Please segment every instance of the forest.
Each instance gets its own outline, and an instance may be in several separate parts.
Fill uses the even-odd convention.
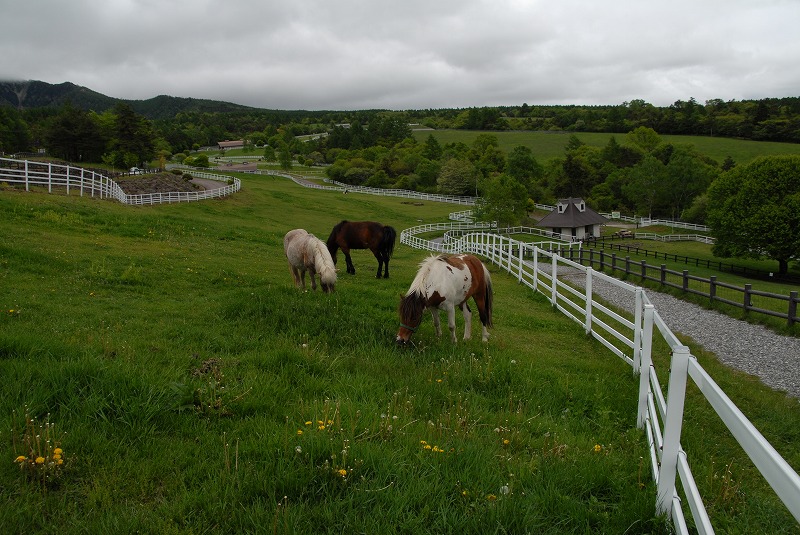
[[[294,165],[323,166],[328,177],[349,184],[483,197],[482,215],[506,223],[516,223],[532,203],[552,204],[560,197],[582,197],[594,209],[706,223],[708,189],[717,178],[737,165],[730,157],[719,162],[699,152],[692,145],[663,141],[663,134],[698,135],[767,141],[800,142],[800,97],[728,102],[713,100],[701,104],[690,98],[662,109],[640,100],[613,106],[532,106],[423,110],[296,111],[262,110],[164,96],[136,103],[120,101],[100,112],[66,103],[22,109],[0,104],[0,152],[11,154],[46,149],[48,155],[79,164],[101,163],[114,169],[163,165],[170,160],[205,166],[207,160],[198,150],[228,139],[245,139],[245,152],[288,169]],[[529,148],[520,145],[506,152],[499,147],[497,133],[510,130],[565,133],[570,137],[563,154],[540,162]],[[432,132],[424,141],[412,135],[412,128],[477,130],[473,143],[440,143]],[[603,132],[611,134],[606,147],[589,146],[581,141],[580,133]]]

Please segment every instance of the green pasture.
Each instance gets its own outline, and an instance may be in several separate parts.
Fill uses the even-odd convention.
[[[240,175],[243,190],[225,199],[135,208],[111,201],[0,188],[0,374],[0,525],[3,533],[669,533],[666,519],[657,517],[645,435],[635,427],[638,379],[628,366],[538,296],[493,266],[495,325],[489,343],[481,343],[477,324],[471,341],[460,340],[464,322],[457,316],[458,345],[435,337],[429,316],[414,337],[414,348],[396,349],[397,305],[426,253],[398,243],[387,279],[374,279],[377,263],[368,251],[354,251],[355,277],[341,271],[334,295],[294,289],[282,250],[283,234],[299,226],[323,238],[340,219],[375,219],[402,229],[423,223],[440,222],[459,207],[439,203],[407,204],[401,199],[310,190],[278,177]],[[719,533],[797,533],[798,526],[697,392],[690,389],[682,442]],[[725,366],[686,340],[703,365],[791,465],[800,469],[800,408],[797,401]],[[25,461],[32,448],[42,453],[43,464]],[[666,370],[668,350],[661,348],[654,358]],[[49,464],[58,446],[63,464]]]
[[[442,144],[461,142],[471,146],[478,135],[485,134],[493,135],[498,139],[499,147],[507,153],[517,146],[521,145],[530,148],[535,158],[542,163],[554,157],[560,157],[564,155],[565,148],[572,134],[588,146],[605,147],[611,137],[615,137],[621,144],[625,139],[625,134],[570,132],[545,132],[525,131],[495,132],[456,130],[415,130],[412,135],[422,143],[432,134]],[[661,135],[661,139],[665,142],[691,144],[701,153],[706,155],[721,163],[729,156],[738,164],[744,164],[759,156],[791,154],[800,154],[800,145],[789,143],[765,142],[714,137]]]

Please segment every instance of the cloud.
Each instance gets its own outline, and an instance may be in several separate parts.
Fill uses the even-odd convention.
[[[69,81],[117,98],[146,99],[160,94],[223,100],[264,108],[303,109],[430,108],[528,104],[617,104],[637,98],[662,106],[693,97],[701,102],[715,97],[725,100],[794,96],[800,81],[794,60],[800,53],[800,39],[794,26],[800,15],[800,3],[791,0],[754,2],[739,0],[648,2],[629,0],[611,4],[576,0],[496,0],[373,2],[307,0],[290,3],[188,0],[108,0],[104,2],[43,0],[6,6],[4,31],[0,36],[0,79],[37,79],[53,83]]]

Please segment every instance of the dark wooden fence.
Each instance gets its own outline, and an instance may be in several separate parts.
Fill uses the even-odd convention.
[[[645,260],[632,261],[629,256],[621,258],[614,253],[608,254],[602,249],[598,251],[590,248],[571,248],[562,254],[571,260],[598,270],[608,271],[616,277],[619,271],[627,276],[635,276],[689,293],[708,298],[711,303],[719,302],[743,309],[747,313],[757,313],[785,319],[789,326],[800,321],[798,314],[798,303],[800,299],[797,291],[791,291],[789,296],[754,290],[749,283],[741,287],[717,281],[715,275],[707,279],[690,275],[688,270],[677,271],[668,269],[664,264],[658,266],[650,265]],[[785,307],[786,313],[777,311]]]
[[[650,250],[641,247],[637,244],[616,243],[617,239],[623,241],[631,238],[625,238],[605,236],[587,241],[584,245],[589,248],[593,248],[614,250],[648,258],[669,260],[691,266],[708,268],[752,278],[793,283],[800,283],[800,279],[791,275],[781,276],[771,272],[723,262]]]

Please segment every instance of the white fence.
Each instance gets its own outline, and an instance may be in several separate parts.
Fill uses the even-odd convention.
[[[548,244],[551,250],[483,230],[469,232],[469,223],[459,222],[419,226],[402,230],[400,242],[414,248],[449,253],[465,252],[480,255],[516,277],[518,282],[547,297],[554,307],[584,327],[585,331],[629,365],[639,376],[639,396],[637,426],[645,430],[649,445],[652,475],[657,485],[657,512],[669,514],[678,533],[689,533],[682,502],[687,504],[697,532],[708,535],[714,531],[680,442],[687,382],[691,378],[735,438],[794,517],[800,522],[800,477],[734,404],[666,325],[642,289],[571,261],[557,254],[558,247]],[[594,299],[592,285],[594,280],[601,280],[629,292],[632,317],[614,311]],[[664,340],[672,355],[669,369],[661,369],[662,375],[668,374],[668,390],[665,398],[652,357],[654,344]],[[458,231],[467,234],[443,242],[427,240],[418,236],[433,231]],[[675,481],[679,481],[685,500],[679,494]]]
[[[155,193],[127,195],[114,180],[104,175],[81,168],[66,165],[0,158],[0,183],[17,184],[24,185],[26,192],[33,188],[46,188],[50,194],[53,190],[64,191],[67,195],[75,193],[93,197],[114,199],[126,205],[150,205],[168,203],[188,202],[226,196],[241,189],[241,180],[229,176],[204,172],[193,169],[191,173],[193,177],[213,180],[221,182],[220,187],[202,191]]]

